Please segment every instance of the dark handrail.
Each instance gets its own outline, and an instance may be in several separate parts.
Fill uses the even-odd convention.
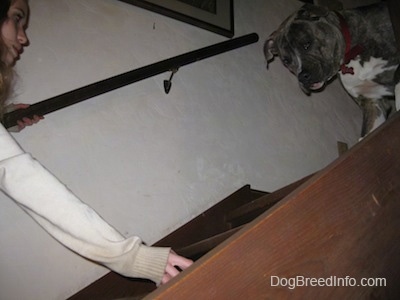
[[[17,120],[21,120],[24,116],[31,118],[35,115],[44,115],[68,106],[75,104],[93,97],[141,80],[154,76],[167,71],[175,70],[182,66],[222,53],[257,42],[259,38],[256,32],[209,46],[180,55],[115,76],[88,85],[45,100],[31,105],[28,108],[16,110],[5,114],[3,120],[3,125],[7,128],[17,125]]]

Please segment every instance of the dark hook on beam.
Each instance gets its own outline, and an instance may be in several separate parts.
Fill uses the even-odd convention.
[[[25,117],[31,118],[35,115],[44,115],[88,99],[141,80],[172,70],[177,70],[182,66],[238,48],[257,42],[259,38],[256,33],[252,33],[236,38],[230,39],[226,41],[202,48],[149,65],[103,80],[88,85],[65,93],[31,105],[28,108],[16,110],[5,114],[3,118],[3,125],[7,128],[15,126],[19,120]]]
[[[178,69],[172,69],[171,72],[170,78],[168,80],[164,80],[164,90],[166,94],[168,94],[171,88],[172,84],[172,79],[175,73],[177,73]]]

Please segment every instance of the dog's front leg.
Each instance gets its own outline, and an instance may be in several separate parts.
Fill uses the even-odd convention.
[[[361,108],[363,113],[363,120],[361,134],[361,138],[365,137],[365,136],[385,122],[386,119],[384,114],[379,107],[376,100],[368,98],[363,96],[358,96],[355,100]]]

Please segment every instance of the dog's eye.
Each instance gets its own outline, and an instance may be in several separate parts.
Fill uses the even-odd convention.
[[[291,62],[289,57],[282,57],[282,63],[285,65],[289,65],[290,63]]]
[[[311,44],[311,42],[307,42],[303,44],[303,46],[304,50],[308,50],[310,48]]]

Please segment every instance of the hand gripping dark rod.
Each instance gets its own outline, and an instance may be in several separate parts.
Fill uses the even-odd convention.
[[[256,33],[253,33],[232,39],[183,54],[124,73],[88,85],[36,103],[31,105],[25,109],[19,109],[4,115],[3,120],[3,125],[7,128],[17,125],[17,120],[21,120],[24,117],[32,118],[35,114],[41,116],[80,102],[99,95],[127,85],[159,74],[165,72],[178,69],[182,66],[238,48],[257,42],[259,38]]]

